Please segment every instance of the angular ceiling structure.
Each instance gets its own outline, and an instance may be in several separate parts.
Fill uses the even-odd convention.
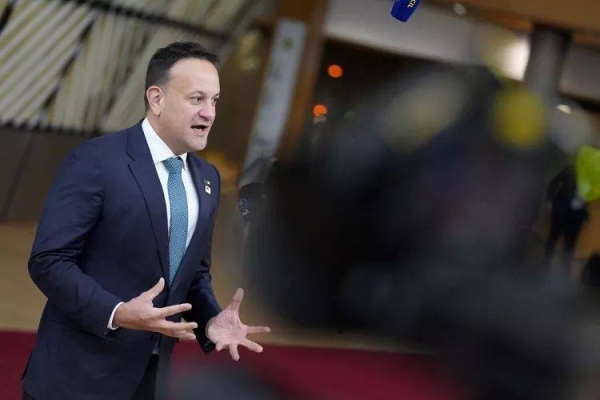
[[[262,3],[255,0],[110,0],[85,2],[72,0],[0,0],[0,120],[0,125],[66,131],[85,136],[120,129],[136,122],[144,116],[143,100],[145,69],[152,54],[156,49],[176,40],[189,40],[198,41],[215,53],[225,56],[235,37],[244,30]]]

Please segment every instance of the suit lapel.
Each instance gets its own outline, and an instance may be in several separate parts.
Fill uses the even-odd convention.
[[[211,208],[211,199],[212,193],[210,194],[205,190],[205,186],[211,186],[210,183],[204,184],[204,177],[206,174],[202,174],[202,166],[199,160],[191,154],[189,155],[192,165],[191,172],[195,185],[199,200],[200,206],[199,215],[194,235],[192,240],[197,239],[199,235],[197,233],[201,232],[203,227],[205,227]]]
[[[212,203],[210,198],[211,196],[205,189],[205,185],[202,170],[202,165],[192,153],[189,153],[187,158],[191,174],[199,201],[199,209],[197,223],[191,240],[173,283],[173,290],[183,280],[192,263],[199,262],[198,257],[203,249],[203,233],[205,229]]]
[[[127,152],[131,159],[129,163],[129,167],[136,181],[140,188],[145,200],[145,204],[148,211],[157,245],[161,262],[163,276],[164,276],[167,283],[169,277],[167,217],[166,210],[166,206],[162,189],[153,161],[140,124],[138,124],[129,130],[128,135]]]

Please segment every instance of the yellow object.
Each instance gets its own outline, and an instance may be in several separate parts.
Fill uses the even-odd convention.
[[[580,194],[586,202],[590,202],[600,198],[600,149],[585,145],[579,151],[576,160],[576,168],[577,186]]]
[[[545,118],[544,102],[537,96],[523,88],[512,88],[504,91],[497,96],[493,109],[493,121],[496,134],[502,142],[510,146],[521,148],[534,148],[539,146],[544,142]]]

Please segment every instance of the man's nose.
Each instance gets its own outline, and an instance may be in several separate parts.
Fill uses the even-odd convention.
[[[207,105],[203,107],[199,110],[199,116],[210,121],[214,120],[216,113],[216,107],[211,104],[212,105]]]

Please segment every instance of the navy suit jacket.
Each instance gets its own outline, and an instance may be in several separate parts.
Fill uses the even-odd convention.
[[[137,124],[129,129],[88,141],[74,150],[63,162],[47,198],[29,261],[29,271],[33,280],[48,299],[42,314],[35,345],[24,375],[23,385],[25,392],[40,400],[53,399],[129,399],[143,376],[158,335],[151,332],[125,329],[111,330],[106,328],[112,311],[119,302],[130,300],[155,285],[161,276],[168,282],[169,271],[167,214],[163,191],[141,125]],[[183,316],[198,323],[197,338],[204,351],[209,351],[214,347],[204,334],[207,322],[221,311],[211,287],[210,266],[211,240],[220,195],[220,177],[215,167],[190,152],[188,162],[198,195],[200,206],[196,229],[173,283],[154,299],[155,308],[187,302],[192,303],[192,310]],[[160,343],[159,381],[166,379],[175,339],[162,337]],[[211,193],[204,191],[205,180],[210,181]],[[181,314],[168,319],[179,321]]]

